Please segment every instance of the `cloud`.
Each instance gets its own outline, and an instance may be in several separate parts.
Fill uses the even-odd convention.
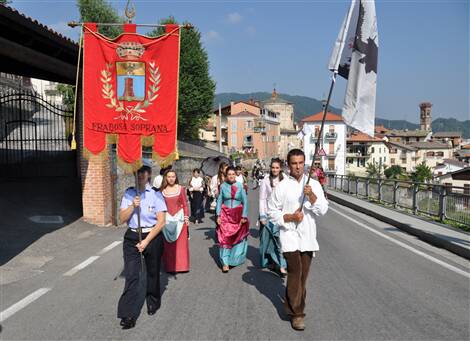
[[[223,40],[221,36],[218,32],[214,30],[211,30],[203,34],[202,39],[203,41],[207,43],[214,42],[222,41]]]
[[[247,26],[246,29],[246,33],[251,36],[254,36],[256,33],[256,29],[255,27],[250,25],[251,26]]]
[[[228,14],[227,19],[229,23],[233,24],[237,24],[242,21],[243,17],[237,12],[232,13]]]

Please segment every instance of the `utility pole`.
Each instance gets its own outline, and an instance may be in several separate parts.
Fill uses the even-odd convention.
[[[219,152],[221,153],[223,152],[222,141],[222,118],[221,107],[221,103],[219,103],[219,122],[218,126],[219,132]]]

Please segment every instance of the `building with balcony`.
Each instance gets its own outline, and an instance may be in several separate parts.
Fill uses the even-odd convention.
[[[453,158],[453,149],[451,143],[447,143],[435,142],[429,141],[431,142],[419,142],[411,144],[409,146],[415,148],[416,152],[416,157],[419,164],[423,162],[432,169],[441,164],[444,163],[444,159],[449,159]]]
[[[342,175],[346,175],[346,125],[340,115],[328,112],[326,116],[323,132],[321,138],[321,143],[324,153],[318,152],[325,155],[317,159],[326,173],[332,173]],[[302,120],[303,144],[306,157],[306,164],[311,165],[315,151],[315,145],[320,133],[320,129],[323,116],[323,111],[307,117]]]
[[[260,159],[267,160],[270,158],[279,156],[279,150],[278,145],[280,132],[279,128],[280,124],[276,113],[263,109],[259,115],[248,111],[244,111],[231,115],[227,117],[227,133],[228,139],[227,144],[229,152],[242,152],[253,156]]]
[[[348,174],[353,174],[359,176],[363,176],[367,175],[366,169],[368,163],[379,165],[383,169],[389,166],[390,162],[389,151],[389,147],[383,139],[377,137],[373,137],[361,132],[354,132],[347,137],[346,144],[347,145],[346,152],[346,169]]]
[[[261,106],[265,109],[279,114],[280,126],[279,154],[281,158],[285,158],[289,150],[296,148],[300,148],[302,142],[297,137],[298,129],[294,121],[294,104],[281,98],[275,88],[273,90],[271,98],[261,102]]]
[[[414,170],[419,160],[416,153],[416,148],[412,147],[412,146],[396,142],[387,142],[387,144],[389,151],[390,166],[394,166],[397,165],[401,167],[405,172],[410,173]]]

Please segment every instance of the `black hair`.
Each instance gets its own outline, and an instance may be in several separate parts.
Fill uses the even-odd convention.
[[[166,167],[160,169],[159,174],[163,176],[167,170],[171,170],[172,169],[172,165],[170,165]]]
[[[201,173],[200,169],[199,168],[195,168],[194,170],[193,168],[193,173],[198,172],[196,173]]]
[[[236,172],[236,168],[232,166],[228,166],[225,171],[225,177],[226,177],[229,171],[233,171]]]
[[[282,160],[278,158],[274,158],[272,159],[271,160],[270,166],[271,168],[274,163],[279,163],[281,170],[279,174],[279,181],[282,181],[284,177],[283,174],[282,166],[283,164]],[[275,187],[273,181],[275,177],[274,176],[272,173],[271,169],[270,171],[269,178],[271,188]]]
[[[239,171],[237,170],[241,170],[243,169],[239,166],[237,166],[236,165],[235,170]]]
[[[287,155],[287,163],[290,164],[291,157],[296,156],[303,156],[305,161],[305,153],[300,149],[296,148],[289,151]]]
[[[152,171],[151,167],[146,165],[144,165],[138,169],[138,170],[139,173],[144,172],[148,172],[151,176]]]

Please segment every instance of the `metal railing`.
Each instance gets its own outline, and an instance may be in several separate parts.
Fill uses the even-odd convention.
[[[447,220],[470,226],[470,194],[467,189],[463,187],[449,186],[438,184],[422,183],[390,179],[382,179],[352,176],[333,175],[328,174],[328,188],[335,189],[355,196],[359,198],[376,201],[398,208],[407,210],[413,214],[424,214],[437,219],[442,222]]]

